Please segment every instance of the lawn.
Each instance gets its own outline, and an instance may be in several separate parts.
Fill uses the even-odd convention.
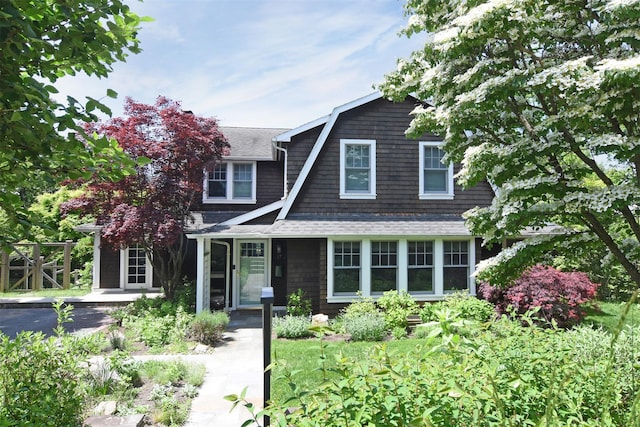
[[[640,421],[636,416],[640,403],[640,388],[635,380],[640,374],[640,367],[636,363],[640,350],[640,322],[640,308],[636,304],[625,318],[625,324],[636,327],[631,333],[626,328],[615,343],[611,339],[626,305],[606,302],[599,305],[599,310],[591,310],[582,325],[568,331],[521,326],[520,322],[503,320],[456,330],[462,337],[452,338],[443,333],[432,339],[404,339],[379,342],[347,342],[340,340],[299,339],[295,340],[275,339],[272,344],[274,366],[271,383],[271,400],[281,408],[304,407],[303,419],[349,413],[353,417],[370,416],[375,425],[391,425],[391,418],[420,409],[410,416],[427,417],[421,420],[429,425],[567,425],[568,420],[583,420],[572,425],[599,425],[611,416],[613,426],[640,426]],[[290,398],[298,394],[291,389],[290,382],[296,388],[302,401]],[[547,410],[550,397],[553,401],[551,411]],[[510,419],[510,423],[500,424],[500,420]],[[360,412],[365,406],[372,409]]]
[[[61,289],[46,289],[38,291],[22,291],[0,292],[0,298],[46,298],[48,297],[55,298],[84,296],[92,292],[90,287],[85,288]]]

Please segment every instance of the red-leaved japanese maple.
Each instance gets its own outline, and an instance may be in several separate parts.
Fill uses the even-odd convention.
[[[544,323],[555,321],[558,326],[564,328],[572,326],[580,322],[586,313],[582,305],[594,301],[599,284],[593,283],[584,272],[562,272],[548,266],[536,265],[525,271],[511,286],[503,288],[485,283],[480,284],[478,294],[484,299],[495,304],[497,314],[510,314],[512,309],[516,315],[522,315],[531,310],[538,309],[536,317]]]
[[[126,116],[91,125],[89,130],[116,140],[124,152],[137,159],[146,158],[150,160],[139,162],[135,173],[115,182],[95,179],[83,183],[87,191],[82,197],[67,202],[62,209],[66,211],[78,211],[95,216],[98,225],[102,225],[101,235],[102,241],[115,248],[122,248],[136,244],[143,247],[165,292],[166,298],[173,299],[175,290],[181,280],[181,271],[185,253],[185,227],[190,217],[190,209],[203,184],[203,171],[211,168],[227,151],[229,147],[214,118],[204,118],[182,110],[180,103],[164,97],[158,97],[154,105],[141,104],[127,97],[124,110]]]

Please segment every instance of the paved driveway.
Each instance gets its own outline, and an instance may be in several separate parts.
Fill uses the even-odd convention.
[[[53,330],[57,325],[57,319],[55,311],[50,308],[27,308],[9,309],[5,308],[0,310],[0,332],[13,338],[21,331],[25,330],[36,331],[41,331],[47,335],[53,335]],[[108,315],[109,307],[99,307],[85,308],[81,307],[73,309],[73,322],[65,323],[65,329],[69,332],[81,334],[91,333],[110,324],[112,320]]]

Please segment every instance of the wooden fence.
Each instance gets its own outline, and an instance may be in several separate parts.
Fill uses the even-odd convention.
[[[70,241],[54,243],[13,243],[9,252],[1,251],[0,272],[0,292],[40,290],[50,288],[68,289],[71,285],[72,273],[71,252],[76,243]],[[53,248],[46,257],[42,255],[42,247]],[[57,261],[56,256],[62,250],[62,265]]]

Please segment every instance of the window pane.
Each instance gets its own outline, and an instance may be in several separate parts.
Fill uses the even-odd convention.
[[[346,150],[346,163],[345,163],[348,168],[369,168],[369,145],[347,145]]]
[[[410,268],[408,271],[408,292],[421,292],[432,293],[434,292],[433,285],[433,268]]]
[[[396,268],[373,268],[371,272],[371,289],[372,293],[382,293],[391,290],[396,290],[397,288],[396,284],[397,280]]]
[[[252,182],[234,182],[233,193],[233,198],[251,198],[252,192]]]
[[[468,266],[468,242],[464,241],[443,241],[444,257],[444,262],[445,266]]]
[[[424,192],[447,192],[447,182],[448,170],[424,170]]]
[[[355,294],[360,288],[360,270],[352,268],[350,269],[334,269],[334,293],[350,293]]]
[[[347,168],[345,172],[346,180],[345,185],[346,191],[357,192],[369,192],[369,169],[353,169]]]
[[[443,267],[443,273],[444,291],[468,290],[468,267]]]

